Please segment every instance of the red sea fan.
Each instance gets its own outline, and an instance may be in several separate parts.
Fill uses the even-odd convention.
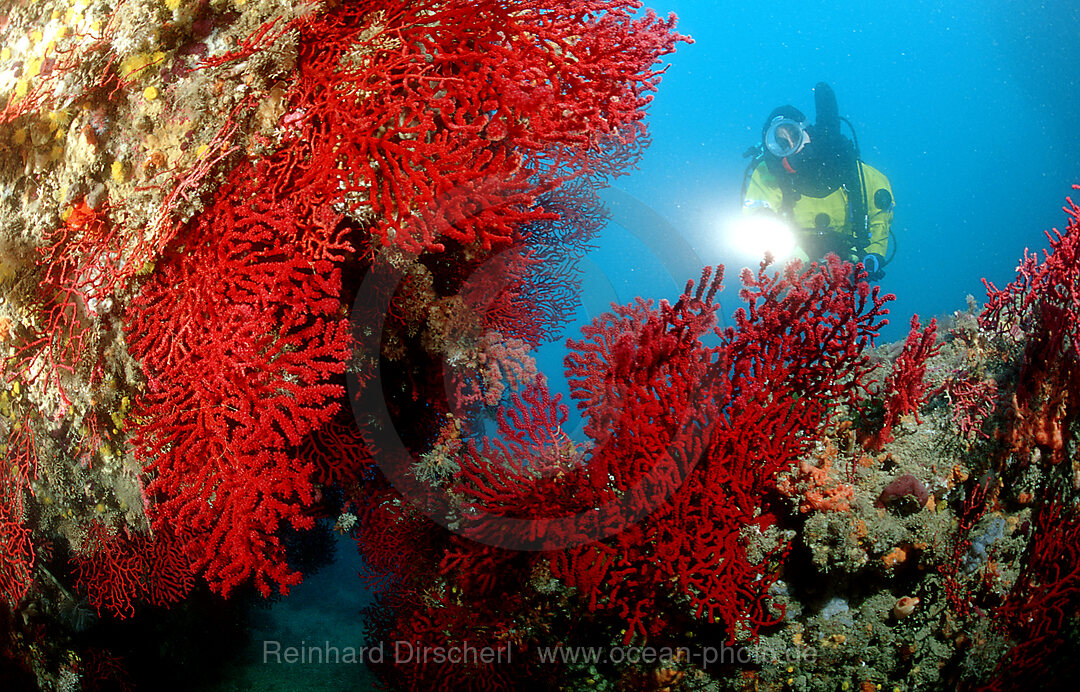
[[[659,76],[655,61],[682,39],[652,13],[634,19],[628,2],[575,2],[554,12],[546,2],[446,2],[357,2],[295,20],[299,36],[296,80],[288,92],[281,151],[264,160],[235,169],[208,209],[178,233],[126,314],[125,333],[148,382],[133,414],[136,452],[150,472],[151,516],[157,528],[175,522],[191,531],[185,550],[213,587],[225,593],[249,577],[266,594],[274,582],[283,590],[300,579],[284,563],[283,548],[275,534],[282,522],[309,527],[313,466],[295,458],[296,445],[332,418],[341,389],[335,382],[347,359],[348,336],[339,312],[341,283],[336,263],[349,249],[341,234],[343,213],[367,219],[364,231],[380,243],[411,251],[441,251],[443,238],[488,250],[512,243],[524,223],[553,217],[536,203],[537,197],[573,176],[586,174],[607,142],[639,133],[643,110]],[[257,49],[284,28],[265,24],[231,59]],[[561,286],[558,279],[523,289],[532,294]]]
[[[89,602],[101,616],[104,611],[122,619],[133,615],[135,603],[147,601],[157,606],[167,606],[183,600],[193,586],[194,578],[190,563],[182,553],[181,544],[170,530],[155,535],[141,534],[130,535],[124,530],[112,529],[97,521],[91,521],[84,540],[72,558],[75,577],[79,590],[86,594]]]
[[[13,424],[4,446],[4,453],[0,458],[6,471],[0,481],[0,598],[14,608],[26,593],[32,581],[32,573],[35,563],[35,553],[31,530],[25,523],[24,495],[30,490],[31,480],[37,476],[37,450],[31,420],[27,417]]]
[[[1002,290],[984,279],[988,296],[985,308],[979,319],[981,326],[1014,336],[1022,334],[1024,350],[1010,413],[1011,419],[1007,436],[1012,452],[1027,463],[1035,450],[1053,465],[1067,458],[1066,448],[1073,435],[1068,422],[1076,416],[1075,402],[1080,391],[1080,352],[1076,349],[1080,339],[1080,207],[1067,197],[1068,226],[1064,234],[1056,229],[1046,234],[1051,246],[1040,262],[1038,253],[1025,254],[1015,279]]]
[[[354,500],[360,508],[354,535],[358,551],[367,566],[361,575],[366,578],[370,589],[378,593],[389,592],[395,602],[415,599],[423,581],[430,576],[429,571],[439,562],[447,536],[436,524],[423,515],[395,490],[386,483],[376,480],[364,486]]]
[[[138,359],[148,380],[134,417],[136,452],[151,472],[152,519],[156,528],[178,525],[190,532],[185,552],[214,588],[226,593],[251,576],[264,594],[276,583],[282,591],[300,578],[285,565],[284,549],[275,534],[283,520],[300,529],[312,524],[302,509],[312,503],[312,464],[299,462],[292,453],[308,433],[332,419],[343,388],[333,380],[342,373],[350,340],[339,307],[340,277],[334,262],[305,254],[305,231],[298,228],[296,206],[258,197],[248,173],[219,191],[216,203],[177,239],[180,244],[165,256],[128,311],[126,330],[132,354]]]
[[[660,75],[655,62],[683,39],[673,31],[674,17],[660,21],[653,12],[634,18],[635,3],[623,0],[553,4],[540,0],[513,2],[444,0],[417,2],[357,2],[300,26],[299,80],[292,91],[294,110],[284,118],[292,124],[288,142],[295,155],[280,162],[292,186],[306,187],[315,199],[349,199],[351,210],[374,214],[371,231],[383,245],[394,245],[411,252],[444,249],[444,239],[488,249],[506,246],[514,240],[522,224],[552,216],[536,203],[537,197],[570,178],[588,174],[601,165],[612,140],[633,141],[641,134],[644,111]]]
[[[433,597],[424,604],[405,609],[387,640],[389,646],[385,651],[386,662],[395,664],[387,673],[395,689],[419,692],[430,690],[459,690],[463,692],[507,692],[528,688],[531,683],[541,689],[549,689],[544,683],[544,670],[530,676],[519,666],[512,665],[514,653],[511,646],[512,624],[500,620],[498,613],[475,613],[469,604],[457,603],[447,598]]]
[[[1061,681],[1063,672],[1076,673],[1076,660],[1063,660],[1059,654],[1067,648],[1069,624],[1075,617],[1080,600],[1080,556],[1076,548],[1080,535],[1080,519],[1075,508],[1056,498],[1051,498],[1039,508],[1035,517],[1027,561],[1004,603],[993,611],[995,620],[1007,633],[1013,645],[1007,655],[1001,659],[990,680],[982,689],[986,692],[1048,686]]]
[[[563,549],[552,558],[552,573],[580,591],[591,609],[610,612],[626,621],[625,640],[687,625],[670,621],[688,600],[692,617],[722,624],[733,640],[774,621],[767,594],[788,547],[781,542],[754,557],[745,533],[766,531],[774,521],[766,504],[779,475],[819,441],[838,403],[860,401],[871,366],[865,352],[882,324],[887,299],[865,283],[854,267],[834,258],[805,270],[794,264],[777,274],[744,272],[742,295],[748,307],[736,314],[736,327],[714,331],[720,277],[706,270],[696,289],[691,282],[677,304],[637,302],[594,320],[567,359],[567,371],[591,440],[581,461],[556,470],[537,449],[558,449],[559,419],[548,397],[532,394],[515,399],[501,426],[504,441],[490,443],[463,465],[459,490],[477,518],[465,533],[495,546],[510,540]],[[711,330],[720,343],[705,344]]]
[[[54,387],[66,404],[70,403],[65,391],[71,384],[69,378],[79,368],[87,373],[87,379],[93,384],[100,376],[100,355],[94,350],[101,338],[100,330],[94,322],[111,309],[114,293],[122,283],[119,268],[124,241],[119,232],[108,222],[105,208],[95,210],[80,201],[63,224],[47,235],[37,263],[41,271],[39,286],[32,307],[36,318],[27,322],[33,324],[15,353],[15,363],[9,376],[19,375],[26,384],[42,380],[45,387]]]
[[[936,341],[936,319],[932,319],[928,325],[920,331],[920,323],[917,315],[913,315],[908,336],[891,373],[885,383],[883,390],[885,397],[885,416],[880,431],[868,441],[868,446],[874,449],[879,449],[893,439],[892,430],[902,416],[913,414],[918,421],[918,409],[925,401],[928,395],[926,384],[924,380],[927,361],[938,353],[941,347]]]
[[[34,565],[35,557],[30,530],[13,516],[0,496],[0,597],[10,608],[15,608],[24,596],[32,581],[31,573]]]

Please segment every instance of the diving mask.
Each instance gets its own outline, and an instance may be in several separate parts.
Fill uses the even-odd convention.
[[[772,120],[765,132],[764,143],[769,152],[779,158],[785,158],[796,154],[810,141],[810,137],[802,123],[787,117],[779,116]]]

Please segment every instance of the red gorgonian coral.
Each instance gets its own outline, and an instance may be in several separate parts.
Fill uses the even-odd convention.
[[[557,216],[535,205],[537,197],[601,161],[611,138],[640,134],[642,111],[659,76],[653,65],[681,38],[652,13],[634,19],[628,2],[579,2],[555,12],[544,2],[357,2],[295,21],[300,34],[297,79],[288,90],[282,149],[270,157],[237,169],[206,211],[178,233],[127,312],[126,335],[148,381],[134,414],[135,449],[150,471],[151,516],[156,527],[176,524],[187,528],[185,553],[215,588],[225,593],[250,577],[265,594],[275,583],[282,591],[300,578],[287,567],[277,531],[282,522],[309,528],[313,467],[295,455],[295,448],[334,416],[349,344],[340,307],[340,265],[351,248],[344,213],[366,219],[356,244],[393,245],[407,251],[442,251],[447,240],[485,250],[529,240],[520,225]],[[537,289],[523,285],[519,293],[537,297]]]
[[[331,420],[344,387],[331,380],[342,373],[350,341],[339,307],[340,274],[332,259],[310,251],[330,241],[324,228],[300,226],[297,205],[261,197],[248,172],[238,184],[222,187],[217,202],[177,239],[183,243],[167,254],[128,311],[127,333],[132,354],[139,359],[147,378],[146,392],[136,406],[135,451],[150,469],[151,514],[156,528],[184,527],[187,556],[215,588],[225,593],[250,577],[265,594],[275,582],[281,590],[299,581],[299,574],[288,570],[277,532],[283,520],[300,529],[312,525],[302,508],[312,503],[312,465],[297,458],[295,451],[307,434]]]
[[[912,315],[910,330],[903,347],[882,389],[886,397],[884,418],[880,430],[866,443],[871,449],[878,449],[893,439],[892,430],[904,415],[913,415],[918,419],[918,409],[928,397],[927,385],[924,380],[927,361],[940,351],[940,345],[936,344],[937,319],[932,319],[926,327],[920,331],[920,323],[917,315]]]
[[[107,612],[122,619],[133,615],[135,604],[144,600],[157,606],[167,606],[182,600],[193,586],[194,578],[190,563],[182,551],[182,545],[171,531],[160,532],[155,535],[143,534],[130,535],[123,530],[112,529],[97,521],[91,521],[82,545],[78,547],[72,559],[77,586],[99,614]]]
[[[988,296],[986,305],[979,319],[982,326],[1010,333],[1018,331],[1023,337],[1024,349],[1016,389],[1012,398],[1010,427],[1006,433],[1012,451],[1026,463],[1035,449],[1053,465],[1066,458],[1066,445],[1073,437],[1067,421],[1075,418],[1077,397],[1080,393],[1080,359],[1077,349],[1080,338],[1080,207],[1067,197],[1068,227],[1064,233],[1054,229],[1046,234],[1051,244],[1041,261],[1037,253],[1026,254],[1017,271],[1017,277],[1002,290],[984,279]]]
[[[506,540],[559,551],[552,556],[552,573],[583,592],[590,608],[611,612],[626,621],[625,639],[664,632],[678,599],[689,599],[692,617],[723,623],[732,641],[772,621],[766,595],[788,546],[778,540],[766,555],[752,556],[744,532],[765,532],[775,521],[762,500],[776,487],[778,474],[799,460],[820,437],[838,402],[856,402],[864,393],[870,362],[864,351],[880,329],[888,297],[871,290],[852,266],[834,258],[803,271],[797,263],[770,277],[764,263],[758,273],[744,272],[742,295],[748,306],[736,314],[736,327],[713,330],[720,276],[706,271],[696,289],[691,282],[677,304],[637,302],[596,319],[566,359],[573,394],[583,412],[590,441],[582,457],[574,453],[551,456],[552,451],[573,446],[558,440],[565,417],[543,390],[515,400],[515,412],[500,425],[507,443],[493,443],[463,460],[459,489],[472,516],[465,529],[466,535],[493,545],[509,545]],[[711,331],[721,343],[706,347],[704,339]]]

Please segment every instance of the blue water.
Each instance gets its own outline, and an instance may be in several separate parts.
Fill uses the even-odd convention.
[[[1024,249],[1045,247],[1044,229],[1064,226],[1063,202],[1080,175],[1080,5],[1073,0],[1030,2],[939,2],[718,3],[701,0],[660,0],[648,4],[660,14],[677,13],[679,32],[694,37],[694,45],[679,45],[648,114],[652,143],[637,171],[614,182],[618,193],[633,198],[662,218],[704,264],[728,264],[724,313],[738,308],[734,287],[745,260],[726,255],[721,240],[724,219],[738,212],[745,149],[757,144],[763,121],[775,105],[792,104],[814,119],[813,85],[824,80],[834,88],[841,114],[854,124],[864,160],[883,171],[892,183],[897,205],[893,227],[898,251],[881,286],[896,295],[891,324],[882,331],[882,342],[903,338],[912,312],[928,318],[964,309],[966,294],[984,299],[983,276],[1001,285],[1011,280]],[[659,257],[639,238],[656,227],[630,219],[625,226],[610,224],[590,258],[585,305],[569,336],[607,301],[629,302],[635,296],[675,299],[687,277],[686,263]],[[541,367],[561,390],[561,343],[541,350]]]
[[[363,662],[346,663],[346,650],[350,648],[355,652],[366,644],[361,610],[370,605],[373,597],[362,585],[357,575],[364,566],[351,537],[337,539],[336,562],[306,577],[302,584],[291,589],[288,597],[251,612],[250,638],[239,654],[213,682],[194,688],[193,692],[311,692],[322,691],[345,692],[374,689],[375,680]],[[309,650],[313,647],[326,652],[328,647],[337,647],[334,661],[325,658],[322,663],[300,662],[288,663],[282,657],[289,648]]]

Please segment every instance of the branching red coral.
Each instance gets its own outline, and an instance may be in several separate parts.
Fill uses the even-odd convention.
[[[26,415],[16,420],[12,426],[5,445],[2,459],[6,472],[0,478],[0,505],[7,504],[13,517],[18,520],[22,520],[24,507],[24,494],[31,488],[30,481],[37,477],[38,452],[33,422],[30,416]]]
[[[100,377],[98,356],[91,353],[88,362],[87,357],[97,333],[92,322],[111,308],[113,294],[121,283],[118,269],[123,242],[118,232],[107,222],[107,208],[92,209],[80,200],[64,224],[46,237],[44,246],[39,249],[41,257],[37,263],[42,273],[37,299],[33,305],[26,334],[15,353],[15,364],[7,379],[17,376],[28,384],[41,378],[47,386],[54,387],[66,403],[70,403],[65,393],[68,384],[62,378],[82,366],[87,372],[86,381],[92,384]]]
[[[955,613],[962,615],[967,613],[971,606],[973,588],[961,574],[960,570],[965,552],[972,542],[970,535],[971,530],[987,510],[987,494],[989,482],[981,482],[968,488],[961,508],[957,515],[958,527],[952,538],[951,560],[939,567],[939,571],[944,577],[944,589],[947,603]]]
[[[418,581],[431,566],[439,562],[439,549],[442,538],[437,526],[421,514],[394,490],[378,482],[373,482],[364,488],[363,493],[357,499],[362,510],[357,523],[356,542],[359,554],[364,558],[367,567],[368,585],[378,593],[394,586],[399,600],[411,600],[419,588]]]
[[[462,492],[476,517],[466,534],[500,546],[500,530],[531,547],[570,545],[552,560],[553,574],[581,590],[591,608],[612,612],[625,621],[627,642],[637,634],[652,636],[666,629],[672,602],[688,598],[694,617],[722,623],[732,639],[752,633],[775,619],[768,609],[768,589],[788,548],[782,542],[752,558],[746,533],[766,530],[774,520],[762,507],[762,498],[777,485],[777,475],[809,451],[839,401],[854,402],[863,394],[871,364],[863,352],[880,328],[886,300],[836,257],[803,271],[797,263],[771,276],[764,262],[757,274],[744,272],[742,295],[748,306],[736,314],[736,326],[716,333],[721,344],[706,347],[702,340],[713,326],[721,275],[706,270],[695,290],[692,281],[676,304],[639,302],[596,319],[567,358],[567,371],[592,441],[582,461],[555,465],[537,449],[559,449],[560,416],[551,414],[554,402],[541,393],[518,399],[501,429],[506,442],[494,442],[462,464]]]
[[[344,370],[350,340],[339,309],[340,273],[331,260],[311,255],[295,204],[257,197],[248,174],[219,191],[217,202],[181,237],[184,244],[168,254],[130,308],[126,327],[132,354],[139,359],[148,378],[147,393],[137,405],[136,453],[148,463],[153,477],[148,489],[156,500],[152,508],[155,528],[179,525],[190,531],[186,554],[214,587],[225,593],[250,576],[265,594],[275,581],[283,591],[300,578],[285,565],[283,547],[275,535],[282,520],[300,529],[311,524],[302,507],[311,504],[311,467],[291,455],[307,434],[332,418],[344,387],[331,381]]]
[[[621,131],[639,133],[643,110],[660,75],[654,64],[682,38],[672,31],[674,19],[660,20],[652,12],[635,19],[626,0],[577,1],[555,9],[542,0],[516,2],[437,0],[421,2],[354,2],[329,18],[319,17],[301,28],[300,79],[292,93],[297,108],[284,118],[293,124],[292,158],[282,161],[280,181],[309,188],[314,197],[355,199],[350,208],[375,213],[372,231],[383,242],[411,251],[444,249],[443,238],[488,249],[508,245],[525,222],[554,217],[536,204],[537,197],[571,176],[588,172],[601,161],[601,143]],[[343,135],[339,139],[320,136],[327,130]],[[379,99],[366,97],[377,84]]]
[[[926,327],[920,331],[920,323],[917,315],[913,315],[908,336],[903,347],[883,388],[886,395],[884,420],[880,429],[867,444],[870,448],[879,449],[886,443],[892,440],[892,429],[903,416],[911,414],[918,420],[918,409],[926,401],[928,394],[926,384],[924,380],[927,360],[937,354],[941,347],[936,344],[936,319],[932,319]]]
[[[1011,410],[1011,422],[1006,434],[1011,450],[1023,463],[1027,463],[1033,450],[1039,450],[1052,465],[1064,458],[1071,431],[1066,421],[1075,417],[1075,402],[1080,392],[1080,360],[1077,349],[1080,337],[1080,207],[1067,197],[1068,227],[1064,233],[1054,229],[1046,234],[1051,245],[1040,262],[1038,254],[1026,252],[1015,279],[1002,290],[984,279],[989,296],[979,323],[985,327],[998,329],[1005,333],[1017,332],[1024,336],[1024,352]]]
[[[998,388],[997,382],[992,379],[982,379],[972,375],[964,378],[951,377],[939,388],[949,401],[952,419],[963,438],[970,441],[978,437],[989,439],[990,435],[982,430],[983,423],[994,413],[997,404]]]
[[[501,254],[500,267],[486,267],[489,278],[485,281],[470,280],[468,302],[482,307],[486,325],[510,337],[523,339],[534,347],[559,335],[563,326],[571,319],[578,302],[581,278],[579,263],[608,218],[593,188],[597,183],[590,178],[566,183],[538,198],[538,206],[555,218],[544,218],[528,224],[522,232],[522,245]]]
[[[73,558],[75,578],[79,589],[86,594],[90,604],[101,615],[104,610],[120,618],[129,617],[134,614],[134,604],[142,594],[144,565],[140,555],[133,550],[121,534],[94,520],[89,526],[85,539]]]
[[[0,597],[13,609],[24,596],[32,581],[32,571],[35,564],[35,551],[31,531],[25,524],[24,495],[30,488],[30,481],[37,476],[37,451],[34,434],[28,416],[14,423],[5,444],[2,459],[4,471],[0,477]]]
[[[205,212],[178,233],[153,233],[155,243],[172,242],[127,313],[126,334],[147,378],[147,391],[134,410],[136,452],[150,470],[151,515],[157,529],[175,522],[188,528],[186,553],[214,587],[225,593],[250,576],[265,593],[274,582],[283,590],[299,578],[287,569],[276,532],[281,522],[310,526],[302,507],[311,504],[311,465],[294,459],[293,448],[333,417],[332,400],[342,392],[331,379],[343,371],[348,341],[339,311],[340,278],[334,264],[352,249],[342,236],[344,213],[367,219],[365,230],[384,244],[411,251],[444,249],[444,239],[486,250],[499,246],[539,247],[540,232],[523,230],[523,223],[557,219],[537,200],[571,178],[590,174],[612,150],[631,152],[641,137],[643,110],[660,75],[654,64],[682,38],[672,31],[674,19],[632,15],[633,2],[577,2],[553,12],[545,2],[358,2],[302,17],[289,26],[266,23],[238,49],[217,59],[226,62],[262,49],[287,30],[299,30],[298,77],[288,91],[281,152],[237,169]],[[491,314],[500,326],[539,308],[525,332],[536,340],[561,320],[567,278],[538,279],[528,255],[536,249],[517,253],[523,264],[509,302]],[[563,229],[555,234],[564,247],[577,248],[585,239]]]
[[[530,684],[544,688],[543,670],[534,676],[527,675],[528,668],[507,665],[513,661],[511,623],[501,620],[496,613],[476,613],[466,604],[458,603],[447,597],[435,596],[423,605],[415,606],[397,621],[387,640],[394,642],[396,662],[403,662],[387,672],[395,688],[415,692],[434,689],[461,690],[481,692],[522,689]]]
[[[1066,640],[1068,623],[1074,617],[1080,604],[1080,553],[1076,550],[1080,537],[1080,520],[1074,508],[1063,507],[1060,500],[1051,500],[1041,507],[1031,529],[1032,537],[1027,562],[1003,605],[994,610],[994,619],[1010,636],[1014,646],[998,665],[984,690],[1006,690],[1029,686],[1038,687],[1060,681],[1060,671],[1047,663],[1047,659],[1059,650]]]
[[[315,469],[315,480],[325,485],[335,485],[345,489],[350,489],[360,484],[371,466],[373,454],[351,417],[339,413],[337,417],[312,432],[306,439],[298,453],[299,458],[312,463]]]
[[[180,550],[181,545],[170,531],[153,536],[143,534],[129,535],[123,530],[108,527],[99,521],[92,521],[72,560],[77,586],[86,595],[91,606],[101,615],[106,612],[122,619],[133,615],[136,603],[146,600],[158,606],[167,606],[183,599],[193,586],[194,578],[190,563]]]
[[[0,597],[13,610],[24,596],[32,581],[31,573],[34,565],[35,553],[30,530],[16,517],[5,503],[5,499],[0,496]]]

